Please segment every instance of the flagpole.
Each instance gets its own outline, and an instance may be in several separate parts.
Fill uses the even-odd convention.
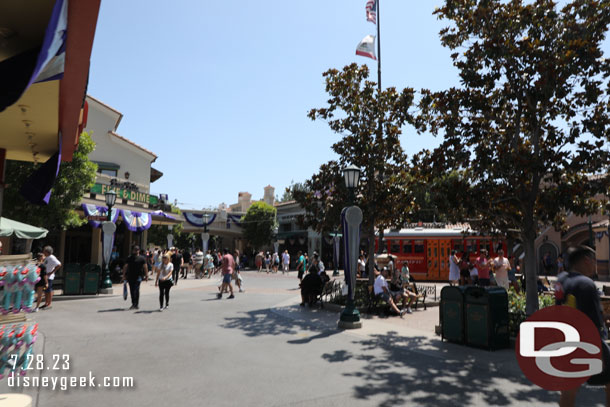
[[[383,121],[384,113],[381,107],[381,94],[382,90],[381,79],[381,53],[380,30],[380,0],[377,0],[377,14],[376,18],[377,22],[377,31],[378,71],[378,95],[379,117],[379,122],[378,126],[377,139],[380,140],[383,138]],[[384,232],[382,227],[380,230],[379,241],[382,242],[384,237]],[[379,244],[379,253],[382,253],[383,249],[381,244]],[[379,175],[382,177],[385,175],[380,173]],[[371,188],[371,194],[373,188],[375,187]],[[375,183],[370,183],[373,185]]]
[[[381,54],[380,31],[380,0],[377,0],[377,14],[376,18],[377,22],[377,39],[378,61],[378,87],[379,95],[381,92]],[[381,125],[381,120],[380,122],[380,127]]]

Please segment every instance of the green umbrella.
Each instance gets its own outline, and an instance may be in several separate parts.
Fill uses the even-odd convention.
[[[5,218],[0,216],[0,237],[11,236],[15,234],[16,237],[23,239],[40,239],[46,237],[48,233],[48,230],[23,223]]]

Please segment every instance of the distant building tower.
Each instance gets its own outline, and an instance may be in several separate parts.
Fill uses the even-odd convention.
[[[263,201],[268,204],[272,206],[274,205],[275,200],[274,191],[275,193],[275,188],[270,185],[269,185],[264,188],[264,196]]]
[[[238,197],[238,207],[239,207],[238,211],[245,212],[246,212],[251,205],[251,199],[252,195],[250,193],[246,192],[239,192]]]

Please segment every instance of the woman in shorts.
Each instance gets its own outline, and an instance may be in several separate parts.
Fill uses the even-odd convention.
[[[48,288],[48,278],[46,272],[46,268],[43,263],[45,258],[44,253],[37,253],[37,265],[40,271],[39,274],[40,278],[35,285],[36,299],[36,306],[32,312],[38,312],[42,298],[43,291]]]

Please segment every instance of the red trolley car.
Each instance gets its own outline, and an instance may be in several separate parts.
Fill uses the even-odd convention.
[[[449,257],[452,250],[456,250],[459,257],[465,250],[473,262],[478,257],[482,249],[487,249],[491,257],[496,257],[497,251],[501,248],[507,254],[506,240],[478,235],[469,229],[469,225],[465,224],[455,225],[419,224],[416,226],[399,230],[391,229],[384,231],[383,249],[397,257],[396,265],[400,268],[405,259],[408,263],[410,272],[417,281],[448,281],[449,271]],[[375,247],[378,253],[379,238],[377,236]]]

